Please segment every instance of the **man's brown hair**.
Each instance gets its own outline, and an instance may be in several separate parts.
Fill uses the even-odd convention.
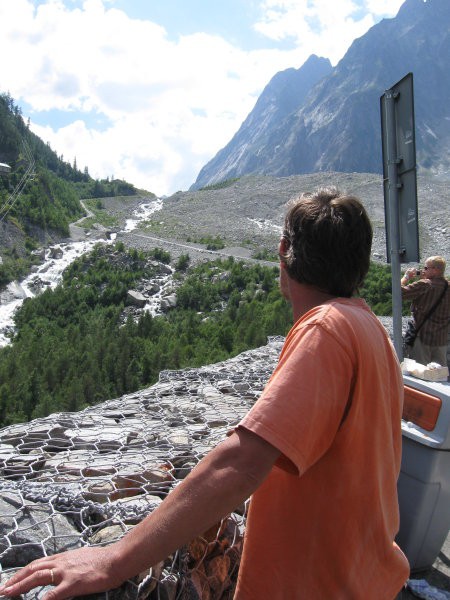
[[[286,265],[289,276],[299,282],[312,285],[321,290],[336,296],[351,297],[361,285],[369,268],[373,232],[369,218],[360,200],[354,196],[343,194],[335,188],[322,188],[311,194],[303,194],[289,203],[284,226],[283,237],[286,241],[286,250],[280,257]]]

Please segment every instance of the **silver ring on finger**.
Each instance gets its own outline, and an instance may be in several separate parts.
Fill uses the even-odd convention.
[[[49,569],[51,578],[51,585],[54,585],[55,584],[54,573],[53,569]]]

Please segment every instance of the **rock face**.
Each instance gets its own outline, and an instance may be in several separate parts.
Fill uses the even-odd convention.
[[[282,338],[271,338],[265,347],[244,353],[230,360],[196,369],[160,373],[159,383],[147,389],[92,407],[78,413],[58,413],[29,423],[13,425],[0,430],[0,559],[3,581],[19,567],[38,557],[85,545],[106,544],[116,540],[158,506],[171,489],[190,472],[194,465],[235,426],[260,394],[276,363],[282,343]],[[231,598],[236,580],[243,535],[245,507],[237,507],[234,513],[162,563],[108,594],[97,594],[91,598],[125,599]],[[25,600],[40,599],[49,588],[42,588],[24,596]]]
[[[435,174],[448,174],[450,169],[450,124],[448,104],[450,93],[450,79],[448,69],[448,57],[450,53],[450,3],[446,0],[406,0],[395,19],[384,19],[355,41],[335,68],[331,69],[324,59],[310,58],[300,70],[290,69],[277,74],[263,91],[254,108],[230,142],[201,170],[191,189],[196,189],[232,178],[250,174],[266,174],[278,176],[328,171],[382,173],[379,101],[381,95],[409,72],[413,72],[417,158],[420,167]],[[311,69],[318,80],[314,86],[314,79],[301,76]],[[300,86],[301,92],[292,93]]]
[[[312,55],[300,69],[291,68],[276,74],[263,91],[255,106],[229,144],[216,155],[201,171],[196,182],[192,188],[196,189],[206,184],[212,184],[233,177],[251,173],[265,173],[265,164],[267,160],[267,144],[272,142],[270,135],[294,111],[303,104],[308,94],[315,84],[332,71],[332,67],[329,60]]]

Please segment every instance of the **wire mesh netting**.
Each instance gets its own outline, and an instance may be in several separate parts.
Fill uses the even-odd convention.
[[[0,560],[3,582],[19,568],[40,557],[87,545],[104,545],[117,540],[159,505],[167,495],[191,470],[210,449],[225,438],[259,396],[276,363],[282,344],[282,338],[270,338],[266,346],[242,354],[230,360],[196,369],[161,372],[158,383],[147,389],[74,413],[59,413],[23,424],[12,425],[0,430]],[[91,598],[159,599],[232,598],[238,569],[245,523],[245,506],[242,506],[221,522],[157,565],[116,589]],[[39,588],[23,596],[28,600],[41,598],[46,590]]]

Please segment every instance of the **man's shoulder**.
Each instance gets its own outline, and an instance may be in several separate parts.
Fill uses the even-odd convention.
[[[432,285],[436,287],[440,287],[442,289],[448,286],[448,280],[444,277],[439,277],[431,280],[430,279]]]
[[[363,315],[374,316],[370,308],[367,304],[364,299],[353,297],[349,298],[337,297],[317,307],[319,316],[330,316],[330,318],[339,318],[343,316],[347,317],[353,314],[357,317]]]
[[[379,327],[380,323],[372,311],[363,299],[359,298],[336,298],[316,307],[310,311],[298,322],[298,327],[314,325],[320,326],[323,329],[331,331],[338,335],[344,329],[357,329],[361,327],[366,327],[371,323]]]
[[[299,320],[291,330],[286,340],[286,347],[291,351],[300,344],[304,348],[303,344],[306,339],[317,352],[325,346],[329,352],[345,353],[355,359],[355,349],[359,348],[361,352],[373,354],[370,348],[379,348],[382,353],[386,347],[386,340],[390,337],[380,321],[368,306],[364,300],[358,298],[346,299],[337,298],[316,307]]]
[[[433,295],[437,295],[442,293],[447,288],[448,290],[448,282],[445,278],[441,277],[437,278],[435,278],[428,280],[423,280],[429,282],[429,287],[428,289],[433,292]]]

